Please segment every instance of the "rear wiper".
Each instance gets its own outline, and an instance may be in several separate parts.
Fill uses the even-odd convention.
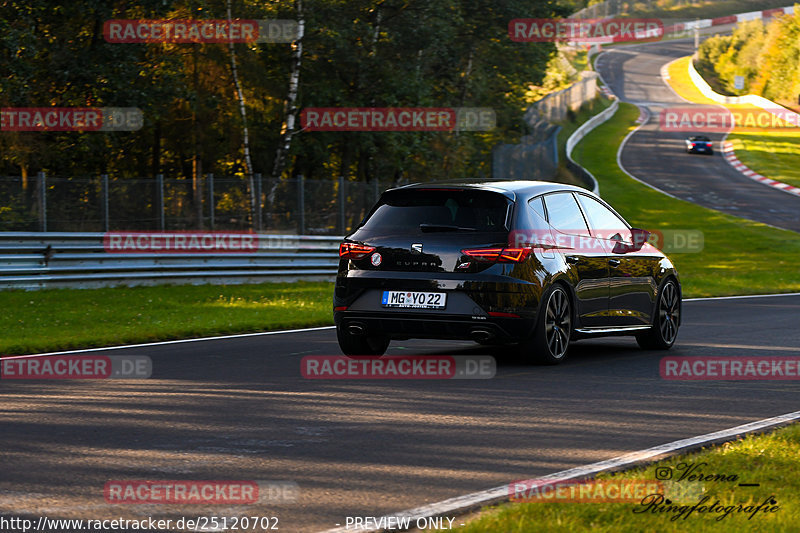
[[[419,225],[420,230],[424,232],[449,231],[476,231],[476,229],[474,228],[457,226],[453,225],[429,224],[423,223]]]

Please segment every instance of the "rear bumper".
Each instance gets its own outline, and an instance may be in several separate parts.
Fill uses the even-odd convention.
[[[502,318],[488,317],[476,318],[459,315],[387,312],[383,313],[366,313],[355,311],[335,311],[334,316],[335,325],[349,331],[367,335],[385,335],[392,339],[422,338],[468,340],[503,343],[520,341],[528,337],[533,327],[533,318]]]
[[[476,276],[451,273],[347,271],[339,273],[334,296],[334,319],[337,326],[348,329],[354,326],[352,333],[371,335],[386,335],[393,339],[420,338],[443,339],[459,339],[502,343],[513,342],[527,338],[533,329],[541,295],[540,285],[499,273],[486,272]],[[446,307],[442,309],[413,309],[391,308],[382,306],[382,293],[387,290],[442,292],[446,294]],[[493,313],[501,313],[506,316],[493,316]]]

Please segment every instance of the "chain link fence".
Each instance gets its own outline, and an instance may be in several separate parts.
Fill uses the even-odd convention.
[[[492,172],[495,179],[527,180],[552,180],[558,174],[558,134],[561,128],[552,123],[565,120],[570,112],[578,109],[585,103],[595,98],[598,92],[597,83],[597,73],[587,72],[582,75],[582,79],[566,88],[551,94],[533,104],[524,114],[523,118],[529,133],[522,137],[520,144],[501,144],[495,147],[492,154],[493,160]]]
[[[594,99],[598,94],[597,79],[598,75],[594,72],[583,72],[582,79],[562,90],[550,94],[535,103],[534,108],[539,119],[551,122],[559,122],[567,119],[569,110],[577,110],[586,102]]]
[[[70,177],[48,176],[41,173],[32,177],[0,176],[0,231],[96,232],[126,230],[158,231],[163,230],[254,230],[270,233],[313,235],[342,235],[357,225],[364,217],[383,191],[398,185],[392,181],[355,182],[346,180],[306,180],[301,176],[295,179],[274,180],[255,175],[255,185],[258,207],[254,218],[250,214],[250,195],[247,179],[204,175],[196,184],[190,179],[168,178],[163,177],[130,179],[104,175],[92,177]]]

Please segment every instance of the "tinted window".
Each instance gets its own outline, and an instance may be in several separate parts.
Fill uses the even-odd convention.
[[[627,227],[627,224],[614,213],[601,203],[590,197],[583,195],[578,195],[580,203],[589,221],[593,234],[599,237],[608,239],[618,233],[625,241],[630,241],[630,232]]]
[[[557,193],[548,195],[544,197],[549,222],[554,228],[563,233],[582,235],[590,235],[582,214],[575,199],[571,193]]]
[[[546,220],[546,217],[543,204],[543,200],[540,196],[536,198],[532,199],[529,203],[530,206],[541,218]]]
[[[411,189],[395,191],[384,194],[379,205],[364,224],[363,228],[370,230],[378,230],[384,233],[397,233],[420,232],[420,224],[458,228],[484,232],[508,231],[505,225],[510,200],[500,194],[486,191],[462,190]]]

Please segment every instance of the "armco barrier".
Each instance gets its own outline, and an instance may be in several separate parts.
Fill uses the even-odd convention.
[[[580,126],[568,139],[566,143],[566,148],[567,166],[570,170],[578,175],[578,177],[587,182],[587,187],[599,196],[599,185],[596,179],[590,172],[574,161],[571,155],[577,143],[595,128],[612,117],[618,108],[619,104],[618,100],[615,98],[610,106]]]
[[[693,64],[695,56],[688,63],[688,72],[692,81],[701,93],[706,97],[716,102],[723,104],[748,104],[763,109],[780,118],[784,118],[788,115],[794,115],[795,117],[792,124],[800,124],[800,115],[795,112],[761,96],[750,94],[742,96],[727,96],[715,92],[705,80],[697,71]],[[780,115],[774,112],[780,109]]]
[[[243,253],[109,253],[103,248],[104,233],[20,232],[2,232],[0,236],[0,289],[20,288],[31,289],[66,287],[83,288],[168,284],[225,284],[307,280],[334,280],[338,265],[338,246],[342,237],[257,234],[258,251]]]

